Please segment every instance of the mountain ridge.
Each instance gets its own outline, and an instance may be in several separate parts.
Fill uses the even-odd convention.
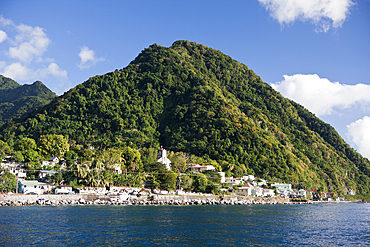
[[[49,90],[41,81],[37,81],[31,84],[27,84],[21,85],[15,81],[9,78],[0,75],[0,125],[5,123],[14,118],[20,117],[24,114],[38,107],[45,105],[57,96]]]

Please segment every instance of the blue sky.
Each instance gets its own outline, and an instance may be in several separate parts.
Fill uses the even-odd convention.
[[[1,0],[0,5],[0,73],[15,80],[21,84],[29,84],[39,80],[59,95],[95,75],[103,74],[125,67],[144,49],[154,43],[167,47],[177,40],[188,40],[200,43],[220,51],[245,64],[264,80],[283,95],[303,105],[323,120],[331,124],[349,144],[365,156],[370,157],[370,63],[370,0],[274,0],[224,1],[212,0],[164,1],[117,1],[71,1],[67,0],[39,1],[19,1]]]

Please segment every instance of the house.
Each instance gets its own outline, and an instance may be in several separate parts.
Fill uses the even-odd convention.
[[[66,185],[62,185],[58,186],[55,190],[55,194],[74,194],[72,186]]]
[[[275,193],[273,189],[269,189],[263,188],[262,191],[262,196],[267,197],[274,197],[275,195]]]
[[[194,173],[199,173],[201,172],[215,170],[215,167],[211,165],[204,165],[194,164],[190,164],[189,166],[188,164],[188,169],[189,169]]]
[[[301,189],[298,191],[298,195],[301,197],[306,197],[307,193],[307,191],[303,189]]]
[[[171,162],[167,157],[167,152],[162,146],[160,150],[158,150],[157,157],[157,162],[159,162],[165,165],[166,169],[170,171],[171,169]]]
[[[254,175],[246,175],[248,176],[244,176],[241,178],[245,181],[251,181],[249,182],[254,181],[255,181],[255,179]]]
[[[251,196],[253,193],[254,186],[253,186],[248,183],[247,183],[242,186],[237,188],[238,189],[233,190],[233,191],[236,195],[245,196]]]
[[[283,184],[279,183],[275,183],[270,185],[276,187],[276,190],[280,192],[291,191],[292,189],[291,184]]]
[[[260,181],[257,181],[257,186],[260,187],[264,185],[267,186],[267,184],[266,180],[261,179]]]
[[[18,186],[18,193],[29,194],[35,194],[40,195],[42,194],[41,187],[40,183],[38,181],[30,180],[25,180],[23,181],[19,181]]]
[[[35,194],[39,195],[47,193],[49,193],[55,186],[52,185],[47,183],[42,183],[35,180],[24,180],[18,182],[18,193],[29,194]]]
[[[330,201],[332,201],[333,195],[333,193],[325,193],[325,200]]]
[[[12,156],[7,156],[5,157],[4,157],[1,163],[1,167],[14,175],[19,179],[24,179],[27,175],[25,168],[23,163],[20,163],[12,161]]]
[[[60,171],[46,170],[40,170],[38,175],[38,179],[42,179],[46,177],[47,175],[51,176],[56,174],[59,173],[60,173]]]
[[[252,195],[253,195],[257,197],[259,197],[263,196],[263,188],[257,186],[253,186],[255,187],[252,189]]]
[[[230,177],[226,177],[225,180],[224,184],[225,183],[226,183],[231,187],[236,185],[236,186],[243,183],[243,181],[239,178]]]
[[[47,166],[52,167],[56,166],[54,165],[59,163],[59,158],[57,157],[53,157],[51,158],[47,161],[42,161],[41,166],[43,167]]]

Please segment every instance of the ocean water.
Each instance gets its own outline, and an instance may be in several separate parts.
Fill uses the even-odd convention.
[[[110,205],[58,206],[44,206],[0,207],[0,246],[370,246],[370,203],[331,203],[329,204],[299,205],[244,205],[170,206],[114,206]]]

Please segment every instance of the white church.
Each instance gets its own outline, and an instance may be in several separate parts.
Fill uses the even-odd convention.
[[[157,162],[159,162],[165,165],[167,170],[171,171],[171,162],[167,157],[167,152],[162,146],[160,150],[158,150],[157,157]]]

